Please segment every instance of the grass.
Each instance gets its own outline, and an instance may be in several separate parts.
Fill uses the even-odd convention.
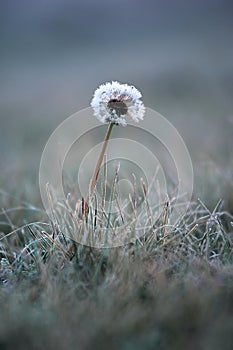
[[[112,249],[96,249],[82,246],[63,235],[55,220],[51,223],[42,208],[35,180],[39,160],[47,135],[41,142],[40,151],[36,149],[34,142],[44,131],[33,125],[29,128],[36,131],[29,142],[16,151],[17,147],[6,142],[7,162],[1,174],[1,182],[10,194],[0,191],[1,210],[0,220],[0,349],[114,349],[130,350],[135,349],[182,349],[225,350],[233,348],[233,316],[232,224],[233,220],[232,199],[232,164],[230,129],[225,127],[224,134],[212,121],[212,110],[206,121],[212,132],[205,136],[205,145],[197,129],[190,127],[190,119],[183,118],[183,124],[188,123],[187,138],[194,166],[195,178],[195,191],[193,201],[186,214],[177,223],[170,225],[169,221],[172,202],[164,206],[161,213],[152,230],[145,230],[145,235],[132,244]],[[109,219],[108,211],[100,214],[95,225],[95,211],[91,209],[88,219],[90,233],[96,225],[106,227]],[[144,216],[149,218],[154,209],[144,205]],[[99,186],[99,192],[105,189],[106,194],[111,197],[111,185],[106,188]],[[195,126],[202,129],[200,116]],[[187,108],[186,114],[198,103],[194,100],[192,108]],[[67,193],[74,188],[67,183]],[[24,134],[20,128],[18,139]],[[74,216],[73,226],[78,225]],[[70,206],[75,210],[75,202]],[[142,185],[141,194],[145,193]],[[11,155],[8,147],[12,147]]]
[[[115,16],[115,11],[110,11],[116,19],[107,33],[105,18],[91,8],[91,17],[83,15],[82,11],[77,11],[70,21],[69,10],[66,14],[66,20],[58,23],[59,6],[48,15],[44,12],[27,9],[15,16],[13,6],[4,6],[8,13],[2,22],[3,65],[1,102],[0,155],[0,349],[123,349],[179,349],[222,350],[233,349],[233,274],[232,270],[233,196],[232,119],[233,103],[232,46],[228,44],[232,31],[232,8],[223,1],[217,5],[193,6],[189,9],[178,6],[168,18],[167,5],[159,11],[141,11],[140,7],[130,5],[130,12],[125,5],[122,26],[122,7],[117,4],[120,16]],[[195,202],[179,223],[169,228],[169,211],[165,208],[153,232],[147,232],[143,239],[122,248],[100,250],[83,247],[62,236],[43,211],[37,183],[39,162],[45,144],[50,134],[65,117],[88,105],[93,86],[104,79],[109,79],[114,72],[114,78],[132,81],[141,88],[146,98],[144,102],[168,118],[177,128],[187,144],[194,165],[195,185]],[[80,25],[85,22],[86,27],[96,32],[86,37],[86,30],[80,32]],[[41,19],[31,20],[36,12]],[[106,38],[101,40],[104,29]]]
[[[168,224],[172,203],[165,203],[163,211],[150,230],[146,230],[145,235],[122,247],[107,249],[92,248],[78,244],[62,232],[54,217],[53,223],[44,219],[46,214],[34,207],[24,204],[19,208],[5,210],[1,211],[0,270],[0,300],[1,304],[0,343],[1,349],[124,349],[231,349],[233,338],[233,277],[232,264],[233,258],[232,215],[223,209],[223,202],[219,201],[211,212],[200,200],[191,204],[186,214],[173,225]],[[81,204],[77,212],[71,216],[77,228],[83,225],[84,229],[93,233],[97,228],[93,223],[97,219],[92,215],[95,202],[90,202],[88,216],[83,210]],[[38,215],[38,221],[16,226],[12,219],[16,222],[20,211],[27,218],[27,212]],[[109,225],[109,214],[105,213],[105,221],[101,215],[96,225],[105,225]],[[153,212],[146,201],[144,210],[146,215]]]

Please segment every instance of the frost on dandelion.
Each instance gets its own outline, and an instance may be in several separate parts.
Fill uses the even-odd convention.
[[[143,102],[140,100],[142,96],[140,92],[133,86],[130,86],[126,84],[121,84],[118,82],[113,82],[111,83],[107,83],[99,86],[95,92],[91,104],[94,111],[94,115],[103,123],[107,123],[109,124],[96,165],[91,181],[89,191],[85,205],[85,211],[88,212],[89,199],[92,195],[94,191],[104,156],[113,126],[118,125],[127,126],[126,116],[137,122],[143,119],[145,112],[145,108]]]
[[[134,86],[130,86],[126,84],[121,84],[118,82],[107,83],[99,86],[95,92],[92,100],[91,105],[94,111],[94,115],[103,123],[113,123],[119,125],[126,126],[127,124],[126,117],[130,117],[133,121],[137,122],[143,119],[145,112],[145,108],[143,103],[141,100],[142,95]]]

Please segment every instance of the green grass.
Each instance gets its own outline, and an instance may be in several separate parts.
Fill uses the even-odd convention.
[[[1,257],[0,278],[1,283],[0,294],[1,311],[0,334],[0,349],[124,349],[231,349],[233,338],[233,273],[232,269],[233,253],[232,229],[231,224],[233,217],[223,210],[223,202],[219,201],[211,213],[200,200],[191,204],[187,213],[173,226],[169,225],[169,205],[165,205],[162,214],[146,234],[134,242],[118,248],[108,249],[97,249],[80,245],[64,235],[55,222],[49,223],[42,211],[24,204],[22,208],[2,211],[0,250]],[[25,217],[35,214],[39,221],[16,226],[12,220],[19,220],[19,211]],[[87,229],[94,230],[90,209],[88,218],[84,217]]]
[[[183,349],[225,350],[232,348],[233,338],[233,290],[232,249],[233,245],[232,176],[232,160],[230,152],[219,164],[220,152],[210,141],[209,146],[214,153],[213,166],[208,166],[209,153],[203,145],[202,164],[194,157],[195,186],[194,201],[185,215],[175,224],[169,225],[169,211],[164,207],[161,217],[154,223],[153,230],[146,231],[145,235],[134,243],[120,248],[100,250],[79,245],[63,235],[61,230],[55,230],[43,208],[39,196],[38,186],[34,184],[38,171],[31,171],[39,161],[33,151],[25,159],[23,149],[15,152],[18,164],[10,154],[1,175],[2,186],[6,191],[1,190],[0,195],[1,208],[0,217],[0,349],[114,349],[130,350],[135,349]],[[93,227],[93,218],[89,217],[89,226]],[[226,136],[218,134],[221,139],[231,140]],[[196,147],[193,151],[198,159],[199,153]],[[109,221],[106,216],[103,224]],[[200,143],[192,139],[195,145]]]
[[[141,14],[139,6],[117,6],[120,11],[107,36],[102,40],[103,29],[106,33],[106,11],[98,6],[98,16],[91,6],[90,20],[79,11],[70,19],[69,12],[59,15],[59,5],[48,13],[24,8],[19,14],[13,6],[7,5],[1,29],[3,74],[1,74],[2,92],[0,96],[0,344],[0,350],[15,349],[97,349],[144,350],[151,349],[224,350],[233,349],[233,272],[232,267],[233,223],[233,150],[232,47],[232,7],[225,1],[210,6],[203,1],[204,6],[178,7],[170,17],[167,5],[158,12],[158,22],[153,12],[147,19],[148,8]],[[53,130],[69,115],[89,105],[93,88],[101,82],[113,79],[131,82],[140,88],[144,96],[144,103],[166,117],[179,131],[188,147],[194,167],[194,202],[183,219],[171,227],[165,209],[153,230],[134,243],[121,248],[100,250],[84,247],[63,236],[61,230],[56,231],[44,211],[39,194],[38,177],[40,159],[45,144]],[[71,165],[80,163],[74,148],[74,161]],[[32,20],[33,12],[38,14],[38,20]],[[86,29],[80,31],[84,20]]]

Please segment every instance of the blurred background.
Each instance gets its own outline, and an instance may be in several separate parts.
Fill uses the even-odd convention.
[[[38,172],[40,159],[45,143],[55,128],[67,117],[79,110],[88,106],[93,93],[97,86],[103,82],[115,80],[135,85],[142,92],[145,105],[154,109],[167,118],[178,130],[186,143],[193,161],[195,174],[194,195],[201,198],[212,210],[219,198],[224,198],[224,208],[233,212],[233,182],[232,178],[233,160],[232,150],[233,139],[233,3],[229,0],[172,0],[100,0],[96,1],[92,0],[2,0],[0,6],[0,40],[1,44],[0,67],[0,168],[1,208],[17,205],[23,200],[41,207],[38,182]]]

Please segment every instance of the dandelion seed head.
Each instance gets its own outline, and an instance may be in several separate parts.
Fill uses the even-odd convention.
[[[91,106],[94,111],[94,115],[103,123],[107,123],[111,122],[118,125],[126,126],[127,124],[126,117],[129,117],[136,122],[138,122],[143,119],[145,112],[145,108],[143,103],[141,100],[142,95],[134,86],[120,83],[115,81],[111,83],[109,82],[105,84],[100,85],[95,92],[93,98],[91,102]]]

